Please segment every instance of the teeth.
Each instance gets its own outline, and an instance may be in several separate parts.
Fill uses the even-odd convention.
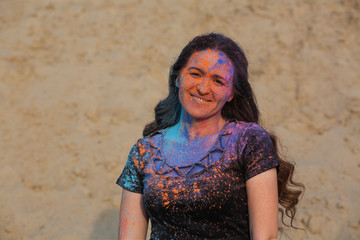
[[[198,98],[194,96],[193,97],[199,101],[203,102],[207,102],[205,100]]]

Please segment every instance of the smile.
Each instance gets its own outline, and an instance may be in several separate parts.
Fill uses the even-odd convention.
[[[196,102],[205,103],[211,102],[209,101],[211,100],[206,100],[195,96],[191,94],[190,94]]]

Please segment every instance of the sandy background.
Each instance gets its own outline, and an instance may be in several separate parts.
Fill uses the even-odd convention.
[[[289,160],[297,162],[297,179],[306,185],[306,192],[299,207],[297,224],[307,231],[288,231],[289,239],[304,239],[351,240],[360,239],[360,77],[359,67],[360,59],[359,0],[279,1],[256,0],[240,1],[191,0],[185,1],[53,0],[0,0],[0,227],[0,239],[50,239],[54,240],[101,239],[115,239],[117,235],[118,211],[122,190],[114,183],[122,170],[130,148],[141,135],[143,126],[153,119],[153,108],[158,101],[167,95],[168,69],[187,42],[198,34],[212,31],[224,33],[234,39],[245,49],[250,63],[250,77],[262,114],[263,126],[279,135]]]

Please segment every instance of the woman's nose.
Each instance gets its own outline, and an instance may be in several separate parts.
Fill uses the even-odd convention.
[[[201,95],[203,95],[207,94],[210,90],[209,79],[207,77],[203,77],[199,83],[197,84],[196,88]]]

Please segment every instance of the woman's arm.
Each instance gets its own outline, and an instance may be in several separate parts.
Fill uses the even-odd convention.
[[[123,189],[122,198],[120,209],[120,214],[118,234],[118,240],[129,239],[145,239],[147,231],[148,223],[148,216],[144,207],[143,198],[143,194],[134,193]]]
[[[277,175],[276,168],[271,168],[273,169],[268,170],[249,179],[246,183],[246,187],[248,199],[248,204],[250,227],[250,234],[252,240],[264,240],[277,239],[278,225],[278,198],[277,179]]]

